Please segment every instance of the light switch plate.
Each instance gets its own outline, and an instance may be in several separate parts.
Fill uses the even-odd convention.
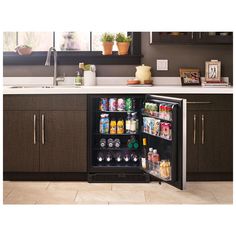
[[[157,59],[156,63],[157,61],[157,71],[167,71],[168,69],[168,60],[166,59]]]

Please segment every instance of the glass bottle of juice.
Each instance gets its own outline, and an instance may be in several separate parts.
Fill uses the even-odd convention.
[[[147,153],[146,149],[147,145],[147,141],[146,138],[143,138],[143,142],[142,153],[142,159],[141,157],[142,163],[142,168],[146,169],[147,167]]]
[[[130,133],[131,123],[131,115],[129,112],[127,115],[126,123],[125,127],[126,125],[126,133]]]
[[[132,115],[131,120],[130,129],[130,133],[135,134],[137,130],[137,125],[138,127],[137,123],[138,121],[136,117],[137,113],[135,112],[130,115]]]
[[[110,134],[116,134],[116,120],[115,119],[111,119],[110,124]]]
[[[158,154],[156,149],[154,149],[153,151],[152,160],[153,166],[153,170],[158,176],[159,174],[159,169],[160,159],[160,155]]]
[[[152,167],[152,162],[153,148],[151,147],[149,148],[148,157],[149,168],[151,171]]]
[[[121,118],[120,118],[117,123],[117,134],[124,134],[124,120]]]

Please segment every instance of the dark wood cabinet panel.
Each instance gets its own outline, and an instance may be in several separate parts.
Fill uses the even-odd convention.
[[[187,116],[187,173],[192,172],[198,172],[198,158],[199,152],[198,148],[199,138],[199,131],[198,116],[198,112],[190,111],[188,111]]]
[[[150,44],[167,44],[174,43],[176,44],[180,43],[181,44],[192,43],[194,38],[194,33],[192,32],[151,32],[150,35]]]
[[[232,129],[233,125],[233,95],[227,94],[172,94],[168,96],[187,98],[187,174],[187,180],[231,180],[233,172],[233,133]],[[193,143],[194,129],[194,113],[196,116],[196,144]],[[204,144],[202,144],[202,114],[204,119]]]
[[[18,110],[16,111],[25,110],[69,110],[67,111],[74,110],[78,110],[78,111],[82,110],[87,110],[87,95],[72,95],[64,94],[66,95],[60,94],[52,94],[48,95],[4,95],[4,99],[3,106],[4,110]]]
[[[39,172],[39,132],[38,134],[39,126],[39,112],[35,111],[4,111],[3,118],[3,146],[4,144],[3,153],[3,168],[5,172]],[[33,125],[35,121],[35,126]]]
[[[233,32],[198,32],[197,34],[196,32],[195,43],[204,44],[232,44],[233,42]]]
[[[233,120],[232,111],[205,111],[199,113],[199,123],[200,129],[201,135],[200,133],[199,152],[199,172],[231,172],[232,174],[233,168],[233,125]]]
[[[150,32],[150,44],[232,44],[233,42],[233,32]]]
[[[86,111],[40,111],[41,119],[44,114],[45,124],[45,135],[44,144],[42,144],[43,140],[42,128],[42,123],[41,121],[40,133],[41,131],[40,162],[40,172],[87,172],[87,122]]]

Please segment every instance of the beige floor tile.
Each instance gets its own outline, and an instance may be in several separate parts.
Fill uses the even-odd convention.
[[[3,190],[3,199],[4,199],[9,195],[12,190],[13,189],[9,189],[7,188]]]
[[[111,190],[111,184],[101,183],[96,183],[78,182],[50,182],[47,189],[50,190],[68,190],[85,191],[90,191],[90,190],[94,191],[99,190],[99,191],[104,190]]]
[[[113,203],[111,202],[120,203],[145,203],[145,199],[144,192],[142,191],[80,191],[77,193],[76,200],[74,200],[78,203],[88,203],[99,202],[103,203],[106,202]]]
[[[77,191],[73,191],[69,190],[65,191],[58,191],[42,190],[36,189],[38,190],[34,190],[28,189],[20,190],[16,189],[18,190],[13,190],[4,200],[4,204],[53,204],[51,203],[60,204],[70,204],[74,201]]]
[[[13,181],[4,181],[3,188],[4,204],[232,204],[233,200],[233,182],[187,182],[187,188],[183,191],[177,189],[167,184],[163,183],[160,186],[158,182],[134,184],[129,183],[127,184],[102,184],[82,182],[45,182]]]
[[[190,191],[186,190],[180,191],[173,191],[170,189],[165,188],[167,189],[162,189],[159,191],[153,191],[145,192],[146,201],[147,203],[158,204],[217,204],[217,201],[214,195],[209,191],[199,191],[201,190],[193,191],[195,190]]]
[[[233,182],[227,181],[228,182],[220,181],[215,181],[213,182],[191,182],[187,183],[187,190],[189,191],[193,191],[197,193],[206,192],[210,192],[212,193],[219,204],[232,204],[233,202]]]
[[[49,184],[49,182],[47,181],[4,181],[3,186],[3,190],[17,190],[15,189],[21,190],[25,190],[23,189],[30,190],[35,190],[46,189]]]
[[[115,191],[159,191],[160,188],[164,188],[159,183],[153,182],[151,183],[133,183],[116,183],[112,184],[112,190]]]

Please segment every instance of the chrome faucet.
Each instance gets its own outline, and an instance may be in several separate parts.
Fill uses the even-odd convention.
[[[50,60],[51,62],[51,54],[53,51],[54,55],[54,68],[53,81],[53,85],[59,86],[58,85],[58,81],[64,81],[65,78],[63,77],[59,77],[58,79],[57,74],[57,52],[55,48],[54,47],[50,47],[47,54],[46,63],[45,61],[45,66],[49,66],[51,65]]]

